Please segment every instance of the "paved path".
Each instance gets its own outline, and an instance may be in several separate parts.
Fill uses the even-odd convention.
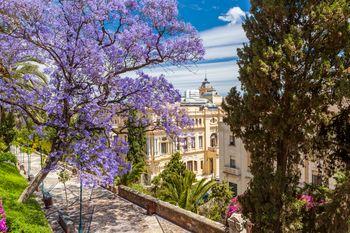
[[[84,232],[90,227],[90,232],[105,233],[125,232],[156,233],[186,233],[187,231],[172,223],[156,215],[150,216],[146,215],[146,210],[100,187],[92,189],[84,189],[83,194],[84,204],[83,208]],[[78,179],[74,177],[66,184],[68,196],[68,207],[67,207],[65,198],[64,185],[58,181],[57,171],[51,171],[44,182],[44,188],[49,191],[53,197],[54,205],[49,209],[44,209],[45,213],[54,232],[63,232],[57,222],[59,209],[65,209],[78,227],[79,223],[79,183]],[[36,175],[40,168],[40,156],[34,153],[31,157],[30,173]],[[42,196],[41,192],[36,192],[37,199],[43,207],[44,205],[41,200]],[[24,160],[25,169],[28,170],[28,159],[26,154]],[[23,156],[18,154],[17,156],[19,161],[22,162]]]

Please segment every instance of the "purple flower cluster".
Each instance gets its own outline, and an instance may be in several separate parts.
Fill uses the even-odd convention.
[[[4,29],[0,33],[0,67],[4,67],[8,75],[0,74],[0,104],[11,106],[33,121],[39,133],[46,127],[54,129],[57,135],[54,141],[51,161],[64,160],[81,171],[83,177],[90,183],[94,179],[88,174],[93,174],[107,183],[112,183],[115,176],[125,172],[129,167],[120,157],[127,152],[128,146],[124,140],[112,126],[111,122],[116,117],[127,118],[130,111],[138,111],[143,116],[138,119],[143,125],[156,129],[165,129],[168,134],[180,134],[182,128],[190,124],[189,118],[179,108],[180,95],[164,77],[152,77],[142,72],[142,68],[163,63],[178,65],[192,61],[199,61],[204,55],[203,46],[194,28],[190,25],[178,20],[177,2],[173,0],[109,0],[105,1],[93,0],[8,0],[0,2],[0,21]],[[29,62],[36,64],[45,76],[32,72],[20,78],[9,78],[19,66],[20,62]],[[55,164],[51,163],[46,169],[54,168]]]
[[[234,198],[232,198],[230,204],[229,204],[226,216],[229,218],[235,213],[239,213],[241,210],[241,206],[238,201],[238,198],[236,197]]]
[[[0,233],[6,233],[8,229],[6,223],[6,217],[4,209],[2,203],[1,199],[0,202]]]

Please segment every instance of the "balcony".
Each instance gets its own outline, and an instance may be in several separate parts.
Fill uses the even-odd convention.
[[[237,176],[240,176],[240,169],[238,168],[234,168],[229,166],[225,166],[224,169],[224,171],[222,172]]]
[[[217,153],[218,148],[216,147],[208,147],[208,151]]]

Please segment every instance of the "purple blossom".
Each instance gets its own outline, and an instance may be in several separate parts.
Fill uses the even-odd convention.
[[[129,167],[122,159],[122,155],[127,154],[128,144],[117,136],[119,132],[113,128],[111,122],[116,117],[127,119],[130,111],[135,110],[140,113],[139,123],[151,129],[163,129],[170,135],[179,135],[182,128],[190,124],[190,119],[179,109],[180,93],[162,76],[153,78],[140,70],[145,67],[162,63],[179,65],[190,61],[194,62],[200,60],[205,53],[200,39],[192,26],[178,20],[177,2],[173,0],[110,0],[106,1],[90,0],[63,1],[47,0],[0,0],[0,17],[0,21],[7,30],[1,32],[0,65],[6,68],[10,73],[17,69],[18,62],[25,62],[31,57],[46,76],[46,80],[33,73],[17,79],[13,79],[0,74],[0,104],[14,107],[25,116],[31,118],[35,124],[39,134],[46,128],[54,129],[57,136],[53,141],[53,149],[50,155],[52,161],[65,161],[79,169],[86,184],[94,183],[94,177],[98,177],[102,182],[112,183],[115,176],[126,172]],[[43,169],[54,169],[57,162],[51,162]],[[137,72],[137,77],[128,77],[131,71]],[[15,21],[17,27],[12,27]],[[112,135],[117,135],[112,141]]]

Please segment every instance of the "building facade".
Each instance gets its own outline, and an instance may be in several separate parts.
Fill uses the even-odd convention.
[[[170,160],[172,154],[179,152],[188,169],[194,172],[198,178],[219,178],[219,141],[218,128],[219,122],[222,122],[223,116],[223,111],[220,106],[222,102],[222,97],[218,95],[206,78],[199,90],[187,90],[183,95],[181,103],[181,107],[185,109],[188,115],[193,120],[193,127],[184,130],[186,137],[180,138],[169,138],[164,131],[153,131],[147,133],[147,161],[149,169],[149,174],[153,177],[161,172]],[[200,89],[208,87],[206,90]]]
[[[252,175],[249,168],[251,161],[250,153],[246,151],[243,143],[241,139],[234,137],[228,125],[222,122],[220,122],[218,127],[219,131],[218,133],[219,137],[219,151],[220,165],[219,167],[220,181],[227,181],[234,192],[235,195],[240,195],[244,193],[249,187],[249,183],[253,176]],[[300,173],[300,178],[299,185],[302,187],[305,183],[319,185],[322,183],[322,177],[320,174],[316,163],[309,161],[305,160],[304,165],[299,165]],[[330,188],[334,188],[335,182],[333,178],[328,179],[328,185]]]
[[[234,137],[228,125],[222,122],[220,122],[218,127],[219,131],[219,138],[220,164],[219,168],[220,172],[220,180],[228,182],[235,195],[239,195],[243,194],[248,187],[250,181],[252,177],[249,169],[250,163],[250,154],[245,150],[244,145],[241,139]]]

